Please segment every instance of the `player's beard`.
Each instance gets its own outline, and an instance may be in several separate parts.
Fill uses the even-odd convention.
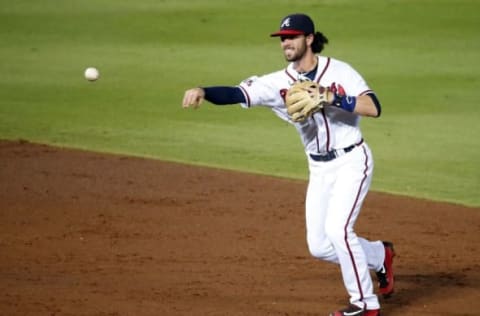
[[[307,48],[306,41],[303,41],[301,46],[296,49],[294,48],[290,48],[284,49],[284,54],[286,61],[293,62],[299,61],[300,60],[304,57],[307,51]]]

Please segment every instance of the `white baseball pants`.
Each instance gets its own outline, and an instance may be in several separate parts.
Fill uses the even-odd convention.
[[[372,242],[357,236],[354,230],[354,226],[371,183],[374,165],[371,150],[365,142],[348,153],[327,162],[316,162],[309,157],[309,180],[306,198],[306,222],[307,240],[309,251],[314,257],[340,265],[345,287],[350,296],[350,303],[368,309],[380,309],[378,298],[374,293],[373,284],[369,269],[379,270],[383,263],[385,255],[384,247],[381,241]]]

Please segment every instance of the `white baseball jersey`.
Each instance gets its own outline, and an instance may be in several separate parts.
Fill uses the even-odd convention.
[[[359,126],[360,116],[334,107],[326,107],[323,111],[313,114],[314,124],[310,119],[303,123],[295,123],[291,121],[287,113],[284,101],[287,90],[294,82],[303,77],[293,67],[292,63],[286,69],[268,74],[260,77],[252,77],[243,81],[239,86],[244,94],[247,102],[242,104],[243,107],[262,106],[270,107],[280,118],[295,125],[300,135],[307,153],[324,153],[333,149],[344,148],[357,143],[363,138]],[[356,96],[372,92],[361,75],[346,63],[329,57],[318,56],[318,64],[317,71],[314,81],[325,87],[330,87],[333,83],[343,87],[347,95]]]
[[[294,124],[300,135],[307,155],[310,174],[305,203],[307,239],[308,248],[312,255],[323,260],[340,264],[344,284],[349,294],[351,303],[366,309],[379,309],[379,301],[374,293],[369,269],[377,270],[382,267],[385,256],[385,250],[381,241],[372,242],[357,236],[354,231],[354,225],[370,186],[373,172],[373,158],[368,145],[362,141],[362,135],[359,126],[360,116],[332,106],[327,106],[302,123],[296,123],[290,120],[286,110],[284,99],[287,91],[294,82],[302,77],[290,64],[286,69],[257,77],[252,77],[238,84],[246,99],[242,107],[263,106],[271,108],[280,118]],[[314,81],[325,87],[329,87],[334,83],[338,90],[341,86],[348,96],[358,96],[372,92],[361,75],[345,62],[318,55],[318,66]],[[314,160],[311,154],[320,156],[333,150],[338,150],[343,154],[327,161]]]

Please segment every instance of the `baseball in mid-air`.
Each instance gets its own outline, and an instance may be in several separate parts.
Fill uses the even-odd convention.
[[[93,67],[89,67],[85,70],[84,74],[85,78],[90,81],[94,81],[98,79],[100,75],[100,74],[97,68]]]

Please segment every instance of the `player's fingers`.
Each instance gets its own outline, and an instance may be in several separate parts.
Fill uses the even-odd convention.
[[[183,106],[184,108],[193,107],[195,108],[199,106],[200,101],[198,97],[194,93],[190,92],[185,95],[183,102]]]
[[[183,100],[182,103],[182,107],[184,108],[188,108],[191,104],[191,90],[187,90],[184,94]]]
[[[194,100],[193,95],[192,97],[193,93],[192,90],[187,90],[184,95],[184,97],[182,103],[183,108],[187,108],[192,105],[192,101]]]
[[[194,89],[187,90],[184,95],[183,101],[182,104],[183,108],[193,107],[196,108],[202,103],[204,94],[203,89],[198,88],[194,88]]]

